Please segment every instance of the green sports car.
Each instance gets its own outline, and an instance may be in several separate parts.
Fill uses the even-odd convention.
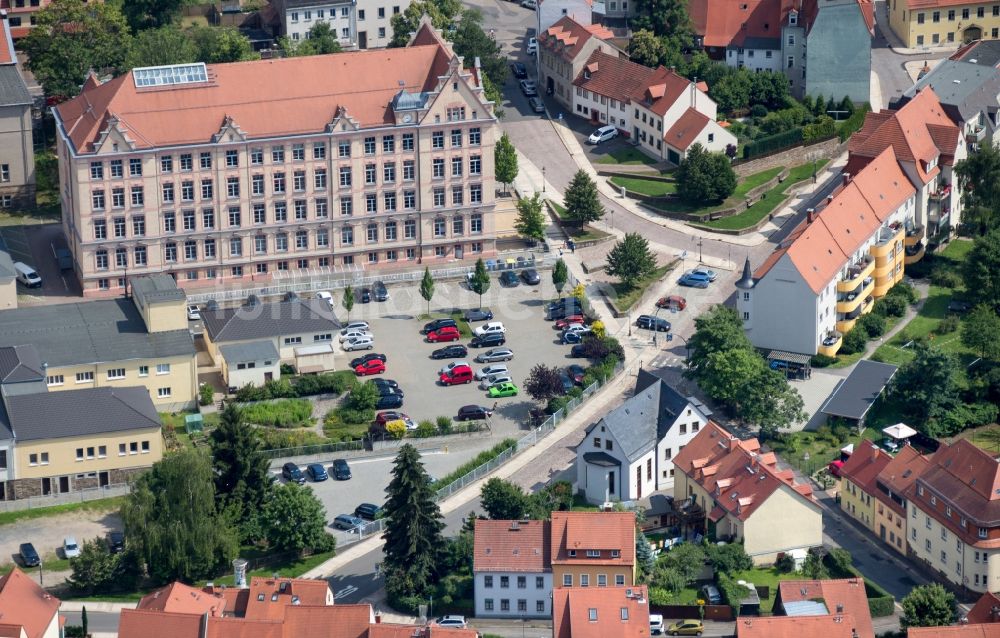
[[[518,390],[517,386],[509,382],[504,382],[490,387],[488,393],[490,398],[510,397],[518,394]]]

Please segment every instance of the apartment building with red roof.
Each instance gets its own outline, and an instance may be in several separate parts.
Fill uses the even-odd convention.
[[[552,581],[555,587],[594,587],[631,586],[635,584],[636,566],[635,538],[636,522],[633,512],[600,512],[553,512],[551,517],[550,552],[552,571]]]
[[[876,298],[884,296],[893,285],[903,278],[904,228],[914,218],[917,193],[890,144],[855,174],[844,174],[844,181],[819,208],[809,210],[807,215],[753,272],[747,259],[743,276],[737,283],[737,309],[743,320],[745,332],[755,346],[809,356],[819,353],[833,357],[839,351],[844,335],[854,326],[860,316],[871,311]]]
[[[911,627],[907,629],[907,638],[1000,638],[1000,625],[992,624],[966,624],[941,627]]]
[[[549,521],[531,520],[479,520],[475,521],[473,573],[475,616],[506,618],[551,618],[552,571]]]
[[[741,440],[712,421],[674,457],[675,476],[674,489],[675,502],[689,501],[693,506],[690,528],[683,530],[689,536],[700,534],[720,540],[741,541],[754,562],[759,565],[772,564],[781,554],[805,550],[822,545],[822,514],[809,485],[795,482],[794,471],[779,468],[773,452],[762,452],[756,439]]]
[[[875,511],[878,500],[874,497],[876,476],[893,460],[892,456],[869,440],[865,439],[855,446],[854,451],[841,468],[840,495],[840,505],[842,510],[870,530],[875,532]]]
[[[908,551],[907,512],[907,499],[906,494],[909,488],[929,464],[929,457],[922,454],[913,447],[906,445],[901,448],[887,465],[876,475],[872,492],[877,501],[875,506],[873,532],[879,539],[901,554],[906,555]]]
[[[630,587],[615,586],[604,589],[569,587],[557,587],[553,593],[553,638],[645,638],[650,635],[648,591],[646,585]]]
[[[168,271],[184,288],[262,285],[284,275],[453,263],[495,253],[493,147],[499,126],[473,60],[463,61],[425,19],[407,47],[213,65],[194,64],[137,69],[102,83],[91,76],[79,96],[55,108],[64,228],[86,296],[122,294],[127,276]]]
[[[864,582],[862,578],[848,578],[846,579],[800,580],[787,580],[779,583],[774,606],[775,615],[783,614],[791,625],[797,624],[792,620],[820,616],[832,618],[843,615],[845,624],[850,624],[858,637],[871,638],[875,635]]]
[[[14,39],[19,39],[27,36],[31,29],[35,25],[37,13],[51,4],[53,0],[0,0],[0,10],[6,11],[11,25],[11,33]]]
[[[60,600],[43,589],[15,565],[9,573],[0,577],[0,627],[4,628],[4,635],[19,638],[61,638],[63,634],[62,628],[65,621],[59,614]]]
[[[924,470],[906,491],[909,534],[909,557],[920,560],[924,565],[955,585],[975,592],[1000,591],[1000,461],[963,438],[951,444],[942,444]]]

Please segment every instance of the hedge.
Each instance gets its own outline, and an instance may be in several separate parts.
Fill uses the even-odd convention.
[[[754,157],[767,154],[779,150],[797,145],[803,140],[803,130],[800,126],[792,129],[773,135],[759,139],[745,146],[743,150],[743,159],[750,159]]]
[[[893,615],[895,611],[895,599],[891,596],[883,596],[875,598],[869,598],[868,602],[870,613],[873,618],[880,617],[885,617]]]
[[[847,118],[839,128],[838,135],[841,142],[845,141],[862,127],[865,120],[865,116],[871,109],[870,104],[866,103],[860,108],[856,108],[854,112]]]
[[[469,461],[460,466],[452,472],[442,477],[436,482],[436,486],[442,488],[447,486],[484,464],[495,459],[508,450],[517,446],[517,440],[512,438],[506,438],[492,448],[485,450]]]

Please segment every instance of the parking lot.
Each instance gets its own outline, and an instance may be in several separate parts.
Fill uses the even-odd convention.
[[[73,271],[60,272],[52,248],[53,244],[57,247],[65,247],[66,244],[60,224],[41,224],[3,227],[0,231],[13,260],[22,262],[34,268],[42,278],[42,288],[28,289],[18,283],[19,303],[68,303],[78,301],[82,293]]]

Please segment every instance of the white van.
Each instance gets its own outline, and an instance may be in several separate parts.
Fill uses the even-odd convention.
[[[27,265],[21,262],[14,262],[13,266],[16,272],[16,277],[18,281],[28,288],[42,287],[42,279],[34,269]]]
[[[587,141],[590,144],[597,144],[612,139],[618,135],[618,131],[615,126],[607,125],[597,129],[595,132],[590,135]]]

